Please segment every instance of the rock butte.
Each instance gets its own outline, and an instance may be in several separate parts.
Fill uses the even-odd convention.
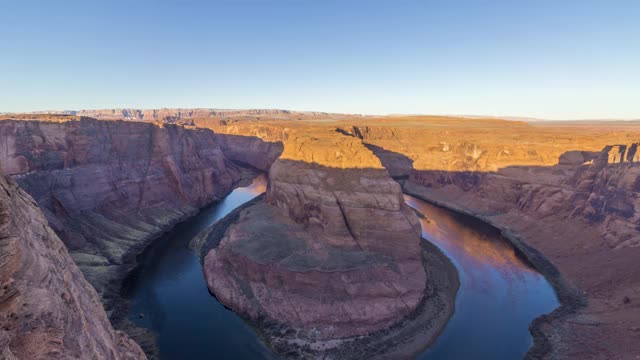
[[[444,117],[371,117],[267,110],[230,111],[167,109],[153,111],[109,110],[62,116],[35,114],[8,116],[14,120],[0,122],[0,162],[4,172],[15,179],[36,201],[48,222],[67,247],[62,246],[28,196],[7,179],[2,203],[10,204],[2,214],[4,259],[1,269],[4,289],[0,306],[17,311],[2,311],[2,355],[21,357],[34,351],[54,351],[69,357],[83,351],[133,358],[144,358],[135,344],[112,328],[85,278],[102,294],[102,301],[109,305],[109,279],[116,279],[133,266],[135,257],[155,236],[203,206],[222,197],[242,178],[238,163],[270,171],[267,199],[243,210],[236,225],[230,225],[218,247],[205,256],[205,270],[209,285],[225,304],[250,317],[262,313],[302,328],[337,323],[336,330],[318,335],[322,339],[358,334],[388,325],[418,302],[425,268],[419,267],[418,237],[414,222],[400,199],[401,189],[386,173],[403,183],[404,190],[425,199],[483,218],[500,229],[530,256],[555,287],[564,307],[535,321],[531,329],[535,340],[529,358],[619,358],[640,352],[636,329],[640,321],[640,254],[638,194],[640,187],[637,148],[640,132],[638,123],[529,123],[491,119],[468,119]],[[356,320],[347,325],[306,291],[309,282],[322,285],[322,290]],[[266,231],[282,235],[272,240],[289,245],[281,252],[268,252],[254,240]],[[260,292],[272,288],[274,298],[285,299],[290,293],[302,316],[282,312],[283,307]],[[359,307],[376,306],[377,318],[358,318]],[[349,271],[348,286],[335,286],[335,271]],[[99,121],[76,116],[91,115],[105,119],[135,119],[154,123]],[[373,299],[391,292],[390,280],[398,289],[381,308]],[[254,297],[247,297],[236,286],[249,283]],[[364,272],[378,281],[357,287]],[[36,324],[33,331],[15,329],[15,324]],[[404,246],[388,246],[389,232]],[[383,264],[398,264],[399,272],[389,272]],[[26,264],[39,264],[36,271],[24,271]],[[28,299],[26,309],[18,308],[21,296]],[[89,338],[82,335],[85,328],[99,335]],[[271,282],[275,279],[293,279],[283,284]],[[85,276],[78,272],[67,251]],[[44,335],[38,328],[53,329]],[[239,281],[227,274],[241,274]],[[351,296],[361,291],[368,297]]]
[[[266,201],[248,208],[242,212],[237,223],[230,227],[218,246],[207,254],[204,261],[204,270],[209,288],[222,303],[253,320],[271,321],[311,333],[307,337],[298,333],[295,340],[329,340],[321,346],[328,348],[338,339],[366,334],[391,326],[414,311],[423,299],[426,281],[420,244],[420,226],[415,213],[404,204],[400,185],[391,179],[375,155],[358,140],[327,131],[316,136],[290,134],[281,157],[271,167]]]

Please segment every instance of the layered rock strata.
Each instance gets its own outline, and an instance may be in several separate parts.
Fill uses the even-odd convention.
[[[146,358],[138,345],[121,332],[113,329],[101,304],[98,294],[85,279],[69,255],[65,246],[48,224],[33,198],[26,193],[13,181],[0,171],[0,358],[9,360],[20,359],[125,359],[130,360]]]
[[[181,220],[195,213],[199,208],[225,196],[240,177],[239,169],[224,156],[213,131],[202,129],[188,129],[178,126],[116,121],[100,121],[84,118],[78,121],[52,122],[26,121],[0,121],[0,163],[7,174],[13,176],[22,187],[33,196],[43,211],[50,225],[62,239],[76,262],[89,281],[105,298],[108,306],[110,297],[119,291],[119,280],[135,264],[135,256],[154,238]]]

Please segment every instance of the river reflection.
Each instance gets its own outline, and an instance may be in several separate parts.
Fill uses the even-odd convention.
[[[254,331],[236,315],[222,306],[208,291],[199,260],[195,253],[187,247],[190,240],[202,230],[211,225],[239,206],[264,192],[266,188],[266,177],[258,176],[249,186],[237,188],[221,201],[203,210],[196,216],[178,225],[171,231],[155,242],[139,258],[140,270],[128,278],[125,284],[126,295],[130,300],[129,317],[136,325],[150,329],[157,337],[160,359],[244,359],[271,358],[270,354],[260,342]]]
[[[421,355],[419,359],[521,359],[533,343],[527,326],[538,316],[553,311],[558,305],[554,291],[545,278],[517,256],[513,248],[500,234],[498,230],[476,219],[451,212],[405,194],[405,203],[426,215],[426,219],[421,219],[423,237],[435,244],[450,258],[458,270],[461,284],[456,300],[455,312],[444,331],[431,348]]]

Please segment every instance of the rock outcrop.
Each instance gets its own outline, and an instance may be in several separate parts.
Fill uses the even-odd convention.
[[[135,264],[135,256],[154,238],[181,220],[195,213],[199,208],[225,196],[239,178],[239,169],[225,157],[213,132],[205,129],[187,129],[180,126],[118,121],[105,121],[83,118],[79,121],[51,122],[29,121],[0,121],[0,163],[7,174],[12,176],[39,204],[51,226],[65,243],[74,259],[88,280],[100,292],[109,308],[111,293],[119,291],[118,280]]]
[[[412,313],[424,298],[426,279],[420,244],[420,226],[415,215],[403,202],[400,186],[390,178],[378,159],[358,139],[339,136],[332,130],[325,130],[311,135],[294,132],[289,133],[282,155],[271,168],[266,202],[262,202],[243,210],[237,223],[229,228],[218,246],[207,254],[204,261],[206,279],[210,289],[222,303],[258,324],[276,349],[308,348],[316,352],[339,347],[344,339],[368,334],[388,327]],[[277,334],[268,329],[279,328]]]
[[[140,347],[123,333],[112,328],[97,293],[87,281],[72,260],[62,242],[50,227],[35,201],[14,182],[0,171],[0,358],[9,360],[20,359],[146,359]]]

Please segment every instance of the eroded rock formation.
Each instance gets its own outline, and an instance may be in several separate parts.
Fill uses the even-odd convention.
[[[62,242],[50,227],[35,201],[0,170],[0,358],[9,360],[20,359],[146,359],[140,347],[123,333],[113,329],[103,308],[98,295],[73,262]]]
[[[339,346],[344,338],[368,334],[396,323],[413,312],[423,299],[426,281],[420,244],[420,226],[415,215],[403,202],[400,186],[390,178],[378,159],[358,139],[341,136],[326,130],[310,135],[295,132],[289,133],[281,158],[274,163],[269,174],[270,181],[266,201],[250,207],[242,212],[237,223],[229,228],[218,247],[208,253],[204,261],[206,279],[211,290],[222,303],[265,327],[270,321],[284,327],[283,333],[266,333],[276,347],[309,347],[317,352]]]

